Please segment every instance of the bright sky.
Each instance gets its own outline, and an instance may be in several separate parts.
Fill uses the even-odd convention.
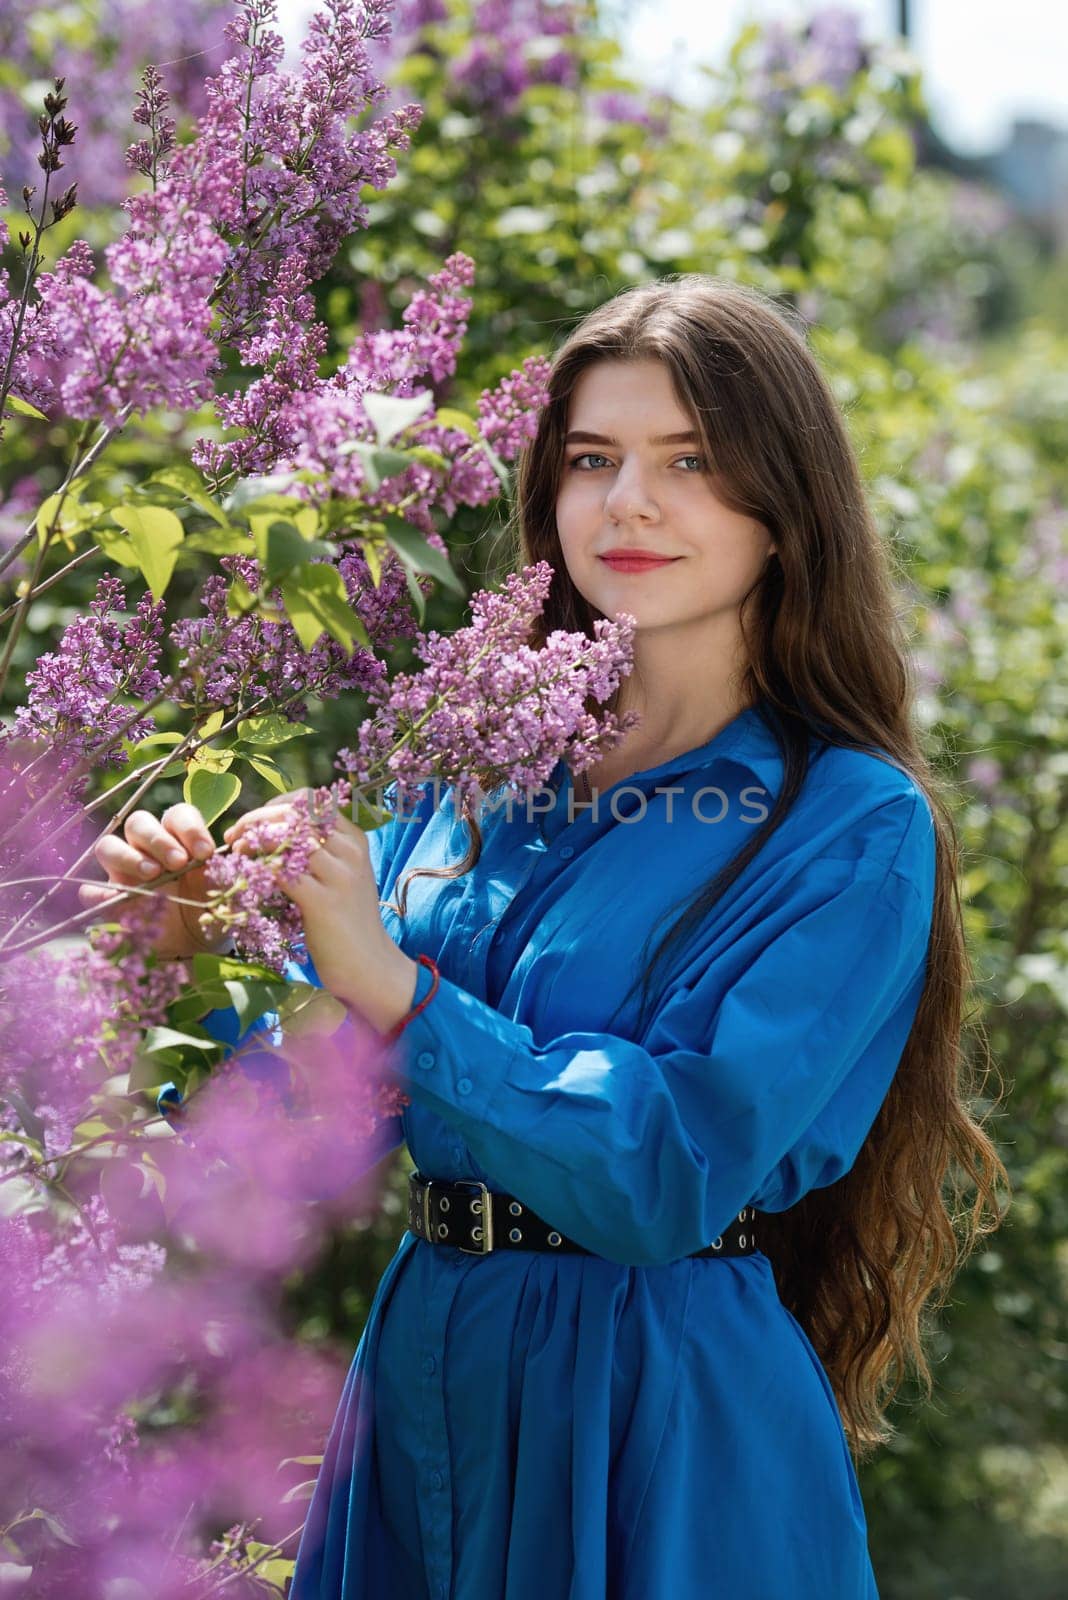
[[[1055,0],[912,0],[912,47],[923,68],[925,87],[935,126],[948,142],[966,154],[986,152],[1003,141],[1017,116],[1038,116],[1068,132],[1068,7]],[[746,20],[809,15],[816,7],[811,0],[630,0],[630,20],[622,32],[633,70],[653,82],[671,81],[684,94],[686,82],[698,82],[689,69],[697,62],[716,63]],[[890,38],[896,30],[897,0],[853,0],[852,8],[862,15],[867,38]],[[302,19],[314,9],[314,0],[278,0],[282,30],[288,42],[302,33]]]

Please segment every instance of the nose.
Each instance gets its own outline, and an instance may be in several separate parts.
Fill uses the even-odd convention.
[[[658,507],[646,483],[640,463],[633,461],[624,464],[606,490],[604,503],[606,515],[613,521],[622,521],[632,517],[642,517],[646,519],[657,519],[659,515]]]

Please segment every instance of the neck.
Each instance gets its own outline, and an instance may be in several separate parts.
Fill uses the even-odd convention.
[[[724,637],[710,639],[706,630],[699,639],[681,637],[679,629],[640,633],[636,638],[634,670],[621,684],[614,707],[618,712],[638,711],[641,724],[626,735],[618,748],[618,756],[653,756],[662,761],[708,742],[753,700],[744,685],[745,660],[735,618],[732,631]]]

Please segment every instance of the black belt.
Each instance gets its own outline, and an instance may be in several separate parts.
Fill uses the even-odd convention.
[[[597,1254],[560,1234],[512,1195],[490,1191],[485,1184],[474,1180],[429,1180],[416,1171],[409,1175],[408,1227],[416,1236],[434,1244],[451,1245],[467,1253],[483,1255],[495,1250],[542,1250],[589,1255]],[[753,1230],[757,1212],[748,1206],[732,1220],[731,1228],[707,1247],[691,1253],[693,1257],[746,1256],[759,1249]]]

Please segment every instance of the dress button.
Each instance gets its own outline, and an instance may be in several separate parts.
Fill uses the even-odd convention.
[[[458,1093],[462,1095],[466,1095],[470,1093],[473,1084],[469,1078],[464,1077],[458,1080],[456,1085]]]
[[[560,848],[559,853],[560,859],[565,860],[570,860],[574,854],[574,846],[566,845]]]
[[[444,1483],[444,1479],[443,1475],[439,1470],[435,1470],[431,1475],[431,1484],[434,1489],[441,1489]]]
[[[433,1355],[427,1355],[423,1361],[423,1369],[425,1373],[432,1374],[435,1372],[437,1363]]]
[[[416,1058],[417,1064],[420,1068],[428,1068],[434,1065],[435,1061],[435,1057],[433,1053],[429,1051],[421,1051]]]

